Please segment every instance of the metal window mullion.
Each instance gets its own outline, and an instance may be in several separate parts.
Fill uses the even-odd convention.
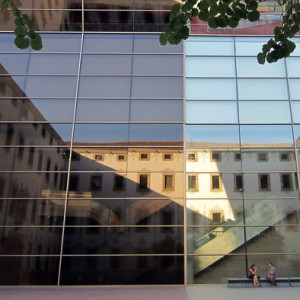
[[[70,178],[71,167],[72,157],[72,153],[74,138],[75,125],[78,96],[79,89],[80,73],[81,69],[82,53],[83,47],[84,33],[81,33],[81,41],[79,58],[78,67],[77,80],[76,84],[75,99],[73,117],[72,130],[71,137],[71,141],[69,149],[70,149],[70,153],[68,165],[68,173],[66,187],[65,202],[64,207],[63,222],[62,226],[63,226],[62,230],[61,239],[61,244],[59,260],[58,275],[57,282],[57,286],[60,286],[61,273],[62,263],[63,250],[66,220],[67,207],[68,203],[68,197]]]

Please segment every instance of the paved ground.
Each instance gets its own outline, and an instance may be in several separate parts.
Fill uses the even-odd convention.
[[[221,285],[202,285],[200,286],[178,287],[88,287],[25,287],[0,287],[0,299],[11,300],[71,300],[90,300],[94,299],[101,300],[201,300],[199,299],[208,300],[254,300],[273,300],[282,299],[286,300],[293,299],[300,299],[300,287],[285,287],[245,288],[231,288]]]

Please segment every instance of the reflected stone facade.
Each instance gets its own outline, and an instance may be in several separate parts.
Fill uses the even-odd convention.
[[[300,63],[300,38],[294,39],[298,46],[293,56],[276,64],[261,66],[256,63],[256,55],[267,38],[239,36],[193,36],[179,46],[159,46],[158,34],[141,34],[160,31],[168,15],[172,1],[134,1],[126,0],[104,1],[24,1],[24,11],[33,14],[40,31],[62,31],[55,33],[42,33],[44,48],[39,52],[17,49],[13,43],[12,22],[8,14],[0,18],[0,188],[0,285],[120,285],[224,283],[227,277],[245,277],[249,264],[256,263],[262,276],[271,260],[276,265],[278,276],[300,276],[299,209]],[[268,33],[269,24],[278,22],[278,15],[266,18],[271,6],[261,5],[261,11],[267,15],[256,27],[256,33]],[[192,32],[205,33],[203,25],[192,20]],[[235,33],[246,33],[255,29],[245,22]]]

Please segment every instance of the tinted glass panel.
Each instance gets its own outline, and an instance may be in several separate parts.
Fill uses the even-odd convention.
[[[67,257],[63,257],[61,285],[81,285],[102,284],[106,285],[119,284],[183,284],[183,257],[174,256],[170,257],[163,257],[159,256],[147,257],[138,257]]]
[[[169,121],[174,121],[181,122],[183,119],[183,104],[181,100],[131,100],[131,112],[130,116],[132,121],[162,121],[160,122]]]
[[[234,58],[212,57],[214,58],[206,57],[186,57],[186,77],[235,77],[235,69]]]
[[[239,79],[238,81],[239,95],[239,99],[244,100],[288,100],[287,83],[285,79]]]
[[[295,123],[300,123],[300,102],[298,101],[293,101],[292,104],[292,108],[293,118]]]
[[[300,100],[300,79],[290,79],[289,81],[290,91],[290,95],[292,100]]]
[[[183,232],[182,228],[167,227],[157,228],[142,227],[132,228],[125,228],[121,227],[115,228],[105,228],[66,228],[65,234],[64,253],[67,254],[113,254],[117,252],[120,254],[125,253],[130,254],[141,253],[145,254],[149,253],[182,253],[183,249]]]
[[[2,124],[2,128],[4,129],[0,134],[0,144],[3,145],[45,145],[47,146],[52,145],[54,146],[59,145],[63,145],[71,140],[71,136],[72,124],[49,124],[51,123],[40,124],[32,123],[20,124],[16,123],[12,124]]]
[[[76,124],[75,127],[74,142],[77,144],[89,144],[96,145],[108,143],[115,143],[115,144],[127,142],[128,136],[128,124]]]
[[[189,38],[186,43],[186,54],[189,55],[222,55],[226,56],[230,55],[234,55],[234,47],[233,38],[213,37],[200,37],[196,36],[198,37],[189,37]]]
[[[64,205],[64,200],[38,199],[0,199],[0,221],[1,225],[63,225],[63,216],[62,212]]]
[[[261,52],[262,46],[265,43],[267,43],[269,38],[265,37],[236,37],[235,41],[236,43],[236,52],[237,56],[252,56],[256,57],[257,53]]]
[[[94,100],[83,99],[79,99],[77,105],[76,121],[129,121],[129,116],[130,100],[100,100],[92,99]]]
[[[287,59],[287,61],[288,73],[290,77],[300,77],[300,66],[299,59],[295,57],[291,57]]]
[[[108,75],[130,75],[132,71],[132,56],[126,55],[83,55],[82,59],[81,74],[86,75],[92,74],[93,75],[103,75],[101,74]]]
[[[1,173],[1,181],[7,183],[7,185],[1,187],[3,188],[0,192],[2,198],[61,198],[65,197],[66,179],[66,173],[49,172],[39,173]],[[50,160],[47,159],[46,168],[51,167]]]
[[[291,130],[291,126],[287,125],[261,125],[263,126],[255,125],[241,125],[241,138],[242,146],[245,147],[249,146],[250,147],[264,146],[271,147],[291,147],[293,142],[292,132]]]
[[[278,101],[253,101],[249,102],[245,101],[239,103],[240,116],[240,122],[243,123],[287,123],[291,122],[290,109],[288,102]]]
[[[183,60],[181,55],[136,55],[133,59],[133,75],[143,75],[168,76],[181,75],[183,72]]]
[[[186,79],[186,96],[187,100],[235,100],[237,96],[236,93],[236,84],[235,80],[231,79]],[[218,85],[218,89],[214,88]]]
[[[130,83],[131,81],[129,77],[81,77],[79,85],[79,97],[93,97],[97,98],[102,97],[111,97],[119,98],[130,97]]]
[[[162,77],[134,77],[132,83],[132,96],[138,98],[159,98],[157,99],[166,98],[182,98],[183,91],[183,85],[182,78]]]
[[[68,148],[58,148],[24,147],[8,147],[6,148],[0,148],[0,167],[1,171],[62,171],[67,171],[68,159]],[[49,170],[47,170],[47,160],[50,160],[52,165]]]
[[[286,75],[284,61],[278,61],[278,64],[269,64],[261,65],[257,63],[257,58],[255,57],[237,57],[237,76],[240,77],[286,77]]]
[[[152,142],[159,141],[181,141],[183,138],[183,132],[182,125],[172,124],[131,124],[129,128],[129,141],[141,142],[146,141],[154,141]]]
[[[26,74],[27,72],[28,65],[29,61],[29,54],[1,54],[0,57],[0,61],[2,66],[0,69],[1,74],[8,74],[6,73],[13,74]]]
[[[189,147],[197,148],[208,147],[239,147],[239,135],[238,126],[230,125],[225,126],[211,125],[190,125],[186,127],[186,132],[187,142]]]
[[[61,228],[55,227],[31,228],[13,227],[15,228],[2,227],[0,229],[1,243],[0,248],[2,254],[13,254],[17,255],[26,254],[58,254],[60,250],[61,234]]]
[[[74,99],[27,99],[25,98],[21,99],[15,98],[13,99],[2,99],[0,102],[0,110],[3,114],[2,115],[2,121],[72,121],[74,112]]]
[[[58,269],[59,261],[59,257],[44,257],[42,256],[36,257],[0,257],[2,269],[0,280],[0,285],[57,285]]]
[[[244,255],[236,255],[238,256],[230,255],[221,255],[219,256],[197,256],[189,257],[188,260],[193,266],[194,273],[189,272],[190,276],[188,279],[189,283],[201,284],[210,283],[224,283],[228,277],[236,278],[237,277],[244,278],[246,275],[246,261]],[[254,263],[257,263],[256,259]]]
[[[186,105],[187,123],[237,123],[237,103],[232,101],[233,102],[225,101],[188,101]]]

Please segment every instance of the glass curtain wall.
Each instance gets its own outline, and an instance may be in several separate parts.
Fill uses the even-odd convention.
[[[186,173],[187,251],[188,283],[224,283],[227,277],[246,277],[248,265],[257,264],[260,274],[266,274],[268,262],[271,261],[276,265],[278,276],[299,276],[299,256],[300,252],[299,233],[299,150],[298,102],[299,98],[299,48],[292,57],[273,64],[259,65],[256,60],[256,56],[267,38],[251,37],[193,37],[187,41],[185,57],[186,69]],[[299,47],[299,39],[295,39]]]
[[[184,183],[183,126],[183,62],[182,45],[175,47],[160,47],[157,35],[43,34],[44,47],[42,51],[19,50],[14,46],[12,34],[1,34],[0,53],[0,152],[0,236],[0,257],[1,271],[0,284],[5,285],[45,285],[184,284]]]

